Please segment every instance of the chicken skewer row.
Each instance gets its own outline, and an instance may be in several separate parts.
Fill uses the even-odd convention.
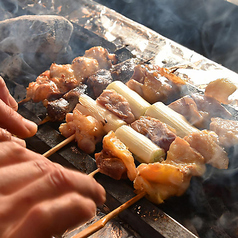
[[[70,90],[82,84],[85,80],[87,78],[98,70],[101,69],[108,69],[117,62],[117,58],[115,54],[109,54],[105,48],[99,46],[97,47],[93,47],[86,51],[85,52],[84,56],[77,57],[73,60],[71,64],[67,64],[61,65],[54,63],[51,65],[49,70],[47,70],[37,77],[36,81],[30,83],[27,89],[27,93],[26,98],[19,102],[20,104],[32,100],[35,102],[39,102],[45,100],[53,100],[58,98]]]
[[[124,92],[124,96],[128,98],[135,111],[141,111],[137,116],[138,119],[139,115],[144,115],[159,119],[163,122],[168,124],[171,128],[176,128],[176,134],[181,137],[193,132],[200,132],[199,130],[189,124],[184,117],[170,109],[162,103],[156,103],[151,106],[150,104],[140,98],[140,96],[138,100],[138,95],[134,96],[131,95],[131,90],[126,87],[123,83],[119,82],[114,82],[107,87],[111,89],[113,87],[117,90]],[[102,135],[106,133],[111,130],[115,131],[119,127],[126,124],[126,123],[118,118],[111,120],[111,114],[95,101],[86,95],[82,95],[80,98],[80,102],[77,106],[75,111],[75,115],[80,115],[80,112],[85,115],[93,116],[99,120],[103,126],[104,130],[99,130],[99,125],[98,129],[94,130],[95,133],[102,132],[100,140],[94,140],[94,146],[91,146],[90,151],[94,152],[96,141],[101,141]],[[75,126],[72,119],[72,114],[69,115],[68,123],[61,125],[60,130],[66,137],[70,136],[75,133]],[[208,137],[212,142],[213,140],[209,133],[202,132],[205,141]],[[148,153],[143,153],[147,155],[147,158],[144,157],[142,160],[149,161],[153,161],[153,156],[148,158]],[[85,137],[88,132],[82,138],[84,142],[82,148],[83,150],[88,141]],[[133,140],[129,139],[128,142],[138,141],[139,136],[135,136]],[[134,134],[130,131],[125,138],[129,138],[128,136]],[[135,145],[135,151],[138,151],[138,144]],[[97,139],[97,134],[94,134],[92,138]],[[227,157],[224,152],[222,158]],[[219,167],[225,166],[227,165],[216,165]],[[144,155],[141,151],[137,154]],[[82,125],[80,130],[78,131],[82,132]],[[106,111],[108,115],[104,115]],[[143,148],[143,146],[139,146],[139,148]],[[159,154],[164,154],[164,151]],[[140,106],[144,103],[143,107]],[[70,124],[73,128],[70,128]],[[125,134],[126,132],[121,133]],[[213,159],[215,161],[217,160]]]

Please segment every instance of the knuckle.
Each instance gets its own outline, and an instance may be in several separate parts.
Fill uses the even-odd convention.
[[[32,162],[34,167],[39,170],[42,174],[45,174],[49,172],[50,170],[51,172],[52,167],[48,161],[44,160],[36,160]]]
[[[21,157],[25,156],[26,152],[26,149],[18,144],[19,143],[13,142],[12,142],[11,146],[11,150],[13,154],[14,155],[18,155],[16,156]]]
[[[47,224],[49,220],[49,216],[50,216],[48,209],[44,209],[46,208],[40,203],[41,204],[38,204],[32,207],[30,211],[30,218],[32,221],[36,221],[38,223],[43,224],[41,223]]]
[[[10,141],[11,139],[11,134],[7,131],[4,129],[0,128],[0,141]]]
[[[72,186],[70,182],[67,178],[65,174],[64,169],[56,168],[50,173],[50,179],[51,183],[55,189],[56,189],[60,191],[61,191],[71,188]]]

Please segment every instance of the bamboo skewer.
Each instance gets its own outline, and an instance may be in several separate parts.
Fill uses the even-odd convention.
[[[105,226],[107,222],[129,207],[146,195],[146,192],[142,192],[140,193],[134,197],[117,208],[113,210],[113,211],[106,215],[98,221],[88,227],[71,238],[85,238],[91,235],[99,230]]]
[[[22,100],[18,102],[18,105],[21,105],[30,101],[32,99],[29,97],[27,97]]]
[[[66,145],[71,142],[75,139],[75,134],[71,135],[71,136],[67,138],[63,141],[54,147],[49,150],[43,154],[43,156],[48,157],[57,151],[62,148]]]
[[[48,116],[46,116],[43,120],[38,123],[38,125],[41,125],[51,120],[52,119]]]
[[[95,174],[99,172],[100,172],[100,168],[97,168],[97,169],[88,174],[88,176],[94,177]]]

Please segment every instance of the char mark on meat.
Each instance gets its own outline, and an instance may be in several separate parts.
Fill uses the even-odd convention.
[[[86,85],[83,85],[83,84],[71,90],[65,94],[64,94],[62,98],[52,101],[47,101],[47,100],[43,102],[44,105],[47,109],[47,114],[51,121],[62,121],[64,120],[67,113],[72,112],[78,102],[79,98],[80,95],[85,92],[86,88]]]
[[[127,100],[122,96],[113,90],[104,90],[102,94],[98,97],[96,101],[101,105],[124,121],[129,124],[135,120],[134,114],[132,112],[129,104]]]
[[[105,69],[99,69],[94,75],[90,76],[86,82],[86,83],[88,87],[88,92],[89,96],[90,96],[95,99],[99,96],[108,85],[113,81],[110,71]]]
[[[197,94],[188,95],[181,98],[175,101],[170,104],[169,105],[170,108],[181,114],[193,125],[199,128],[204,129],[204,128],[208,129],[212,117],[230,118],[231,116],[230,112],[226,110],[224,106],[214,98],[202,95],[203,94],[195,93]]]
[[[138,120],[134,121],[131,125],[132,128],[138,132],[144,135],[150,139],[157,145],[162,148],[166,151],[168,151],[170,144],[175,140],[176,136],[176,134],[171,131],[165,123],[163,123],[157,119],[146,116],[141,116]]]
[[[134,68],[134,73],[131,78],[127,83],[128,87],[135,91],[147,101],[150,103],[154,103],[158,101],[160,101],[166,104],[176,99],[180,96],[180,86],[182,85],[175,83],[167,77],[160,74],[160,72],[159,68],[153,65],[139,65]]]

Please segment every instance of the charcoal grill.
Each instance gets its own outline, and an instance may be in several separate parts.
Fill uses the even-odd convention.
[[[194,62],[200,62],[195,66],[208,72],[218,70],[229,77],[235,82],[238,77],[235,73],[172,41],[100,4],[87,0],[76,1],[70,0],[61,8],[63,1],[57,1],[54,6],[40,3],[33,4],[29,1],[19,1],[18,6],[21,14],[57,14],[65,17],[73,23],[74,30],[69,43],[75,56],[83,55],[83,52],[92,46],[102,46],[117,54],[120,62],[124,62],[128,60],[138,60],[138,62],[150,62],[165,67],[171,67],[182,65],[194,66]],[[237,196],[233,195],[237,182],[224,186],[224,181],[230,181],[230,172],[236,178],[237,163],[235,159],[237,155],[237,148],[232,148],[230,152],[231,166],[227,172],[216,171],[209,167],[206,176],[202,178],[193,178],[189,189],[182,197],[171,198],[163,204],[158,206],[151,203],[144,198],[128,209],[120,214],[118,218],[113,221],[115,226],[123,226],[129,233],[121,233],[116,237],[184,237],[188,238],[201,237],[234,237],[235,231],[227,230],[219,224],[219,219],[225,213],[229,212],[233,205],[237,205]],[[95,178],[107,190],[107,200],[104,207],[98,212],[106,213],[127,201],[134,196],[132,183],[125,181],[117,181],[98,173]],[[53,161],[88,174],[96,169],[96,165],[92,155],[88,155],[77,149],[76,144],[72,142],[48,158]],[[40,126],[36,135],[26,140],[28,148],[42,154],[65,139],[58,131],[59,123],[49,122]],[[19,108],[19,113],[38,124],[44,114],[44,109],[41,104],[33,104],[29,102]],[[12,77],[4,77],[11,92],[17,100],[22,99],[18,92],[22,87]],[[202,91],[202,85],[190,86],[189,91]],[[234,106],[228,108],[234,112],[234,118],[237,118],[237,110]],[[124,73],[123,80],[129,79],[130,73]],[[80,41],[80,46],[74,43]]]

